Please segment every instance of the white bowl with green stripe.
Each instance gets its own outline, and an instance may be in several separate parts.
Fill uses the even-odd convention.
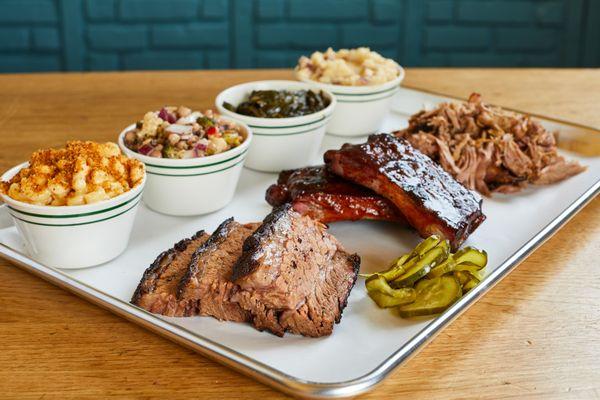
[[[142,183],[122,194],[111,199],[88,205],[68,206],[50,206],[36,205],[17,201],[6,195],[0,194],[31,257],[42,264],[52,267],[66,269],[75,269],[95,266],[110,261],[122,253],[127,247],[135,216],[142,194],[146,179]],[[4,181],[8,181],[21,169],[29,164],[24,163],[9,170],[0,178]]]
[[[239,146],[221,153],[209,156],[184,159],[174,159],[150,157],[135,152],[125,146],[123,140],[125,133],[135,128],[135,124],[128,126],[119,136],[118,143],[122,151],[129,157],[137,159],[145,164],[147,177],[146,187],[143,195],[143,199],[147,206],[155,211],[165,214],[179,216],[187,216],[207,214],[218,210],[226,206],[233,198],[248,150],[253,138],[252,131],[245,124],[234,121],[241,127],[244,140]]]
[[[313,85],[317,88],[333,93],[337,101],[337,106],[327,127],[327,133],[332,135],[350,137],[369,135],[378,131],[392,104],[393,97],[399,90],[400,85],[405,75],[404,69],[400,66],[397,79],[379,85],[359,86],[350,86],[326,84],[297,76],[299,80]]]
[[[324,94],[330,99],[330,103],[325,109],[304,116],[284,118],[259,118],[238,114],[223,107],[223,103],[227,102],[236,106],[247,99],[252,90],[319,90],[310,85],[303,82],[280,80],[250,82],[238,85],[226,89],[217,96],[215,103],[219,113],[246,124],[252,128],[254,139],[249,151],[245,166],[252,169],[265,172],[278,172],[284,169],[295,169],[314,163],[317,156],[327,126],[336,106],[336,101],[333,95],[327,90],[323,90]]]

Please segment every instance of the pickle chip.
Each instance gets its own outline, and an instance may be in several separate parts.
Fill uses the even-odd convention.
[[[445,274],[453,271],[456,265],[453,255],[450,254],[447,259],[442,262],[431,270],[426,276],[431,279],[437,277],[441,276]]]
[[[410,254],[411,258],[416,256],[420,257],[438,245],[441,241],[440,237],[436,235],[432,235],[426,239],[416,246]]]
[[[462,295],[462,289],[460,284],[456,278],[452,275],[446,275],[432,279],[424,279],[417,284],[416,289],[416,297],[415,301],[409,304],[403,305],[398,308],[400,316],[406,318],[410,317],[432,315],[441,313],[458,300]]]
[[[393,261],[390,267],[390,270],[403,265],[410,258],[410,254],[404,254]]]
[[[394,307],[414,302],[416,297],[414,289],[410,288],[405,288],[401,289],[396,289],[402,292],[402,295],[390,296],[380,292],[369,292],[369,295],[374,302],[381,308],[387,308]]]
[[[475,267],[479,267],[478,269],[484,268],[487,264],[488,260],[487,253],[483,250],[479,250],[475,248],[471,247],[465,247],[454,254],[454,257],[457,264],[462,264],[469,265]]]
[[[459,299],[465,293],[480,283],[482,270],[487,265],[488,259],[486,252],[472,247],[465,247],[452,255],[449,242],[433,235],[424,240],[409,253],[404,254],[393,261],[387,270],[371,274],[360,274],[368,279],[365,282],[368,294],[378,306],[382,308],[397,307],[401,317],[424,316],[438,314],[442,312]]]
[[[404,267],[404,263],[410,258],[410,254],[404,254],[393,261],[388,269],[382,272],[373,273],[369,274],[360,274],[358,275],[365,278],[369,278],[375,275],[379,275],[384,277],[388,281],[393,280],[404,273],[405,271]]]
[[[460,285],[463,286],[471,279],[471,275],[470,274],[468,271],[454,271],[453,274],[457,280],[458,280]]]
[[[473,273],[469,271],[465,270],[455,271],[454,275],[458,280],[462,287],[464,293],[470,290],[478,284],[480,283],[480,278],[477,273]]]
[[[478,279],[473,279],[471,280],[470,280],[462,286],[462,288],[465,293],[469,291],[480,283]]]
[[[471,247],[467,247],[454,254],[450,254],[447,259],[429,272],[427,276],[429,278],[437,277],[455,271],[466,271],[475,274],[486,266],[487,262],[487,253]]]
[[[368,295],[376,302],[379,307],[384,308],[392,307],[413,302],[415,299],[416,294],[414,289],[410,288],[394,289],[390,287],[385,278],[380,275],[375,275],[367,280],[365,284],[367,289]]]
[[[472,264],[463,263],[461,264],[456,264],[454,268],[452,269],[455,271],[464,271],[469,272],[474,274],[483,268]]]
[[[431,268],[448,257],[449,251],[449,244],[447,241],[439,242],[439,240],[437,245],[426,252],[417,260],[414,263],[410,268],[406,265],[406,272],[391,282],[393,287],[407,287],[411,286],[430,272]]]

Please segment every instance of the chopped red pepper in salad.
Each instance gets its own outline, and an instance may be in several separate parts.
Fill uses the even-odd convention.
[[[206,135],[207,137],[216,136],[220,136],[220,133],[216,127],[212,126],[213,127],[209,127],[206,131]]]
[[[221,153],[238,146],[245,140],[242,127],[232,122],[223,120],[220,115],[210,110],[204,112],[194,111],[184,106],[176,107],[167,106],[156,112],[149,112],[145,114],[142,120],[138,121],[135,128],[127,132],[124,137],[124,143],[131,150],[150,157],[178,159],[202,157]]]

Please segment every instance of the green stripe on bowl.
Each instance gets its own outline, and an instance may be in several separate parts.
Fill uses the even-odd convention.
[[[217,173],[234,167],[238,165],[242,162],[243,162],[245,158],[242,158],[242,159],[231,165],[221,169],[213,171],[201,173],[191,174],[181,174],[177,175],[173,174],[166,174],[148,171],[147,169],[146,173],[148,174],[161,176],[178,177],[185,177],[196,176],[207,175]]]
[[[282,133],[278,134],[274,133],[260,133],[254,132],[252,133],[256,136],[288,136],[302,134],[309,132],[314,131],[323,127],[330,121],[328,119],[324,124],[305,130],[296,132],[286,133]]]
[[[388,98],[393,96],[397,93],[395,92],[388,95],[382,97],[374,98],[376,99],[360,100],[347,100],[337,99],[338,103],[365,103],[372,102]]]
[[[141,192],[132,198],[122,203],[106,209],[90,212],[77,214],[65,215],[49,215],[33,213],[22,211],[14,208],[9,205],[6,205],[9,209],[24,215],[41,218],[59,219],[70,218],[76,218],[94,215],[105,213],[119,208],[133,201],[139,197],[143,193]],[[69,207],[68,205],[64,207]]]
[[[283,126],[262,126],[247,124],[248,126],[252,128],[267,129],[285,129],[299,127],[307,126],[313,124],[321,122],[326,119],[326,116],[321,117],[323,118],[308,123],[295,125]],[[270,120],[276,120],[276,118],[270,118]]]
[[[244,154],[249,150],[247,149],[237,155],[225,160],[208,164],[196,166],[163,166],[154,164],[146,163],[145,164],[145,165],[153,168],[170,169],[195,169],[208,167],[218,165],[234,160],[238,158]]]
[[[395,90],[399,89],[399,84],[398,86],[394,86],[390,88],[376,92],[366,93],[339,93],[333,92],[334,95],[339,96],[355,96],[359,97],[364,96],[368,96],[380,94],[389,92]]]
[[[139,204],[139,200],[134,203],[131,207],[119,213],[109,217],[98,220],[86,222],[66,224],[48,224],[44,223],[34,222],[20,218],[16,216],[11,213],[12,217],[26,223],[31,224],[43,226],[58,227],[65,227],[85,225],[97,223],[109,220],[117,217],[126,213],[134,208]]]

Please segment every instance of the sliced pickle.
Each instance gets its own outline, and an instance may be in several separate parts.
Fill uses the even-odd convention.
[[[465,247],[453,255],[457,264],[464,264],[476,267],[479,267],[478,270],[484,268],[487,264],[488,259],[485,251],[481,250],[471,247]]]
[[[460,285],[463,286],[471,279],[471,274],[467,271],[454,271],[453,274],[457,279],[458,280]]]
[[[465,293],[469,291],[480,283],[480,281],[479,280],[475,278],[476,279],[469,280],[466,284],[462,286],[462,288]]]
[[[395,259],[392,263],[390,267],[390,270],[396,267],[401,266],[410,258],[410,254],[408,253],[407,253]]]
[[[424,279],[417,284],[416,289],[416,298],[414,302],[399,307],[398,309],[400,316],[405,318],[419,316],[438,314],[445,310],[462,296],[462,289],[458,280],[452,275],[445,275],[432,279]]]
[[[368,292],[378,291],[387,294],[394,290],[389,285],[385,279],[381,276],[377,274],[373,274],[375,275],[371,277],[365,281],[365,285]]]
[[[401,293],[401,290],[393,289],[383,277],[379,275],[376,275],[366,280],[365,284],[368,292],[378,292],[383,293],[390,296],[394,296],[398,293]]]
[[[410,252],[399,257],[393,261],[388,269],[384,271],[368,274],[360,274],[360,277],[369,278],[375,275],[383,275],[388,282],[396,279],[414,266],[423,255],[440,244],[441,239],[437,235],[433,235],[423,241]],[[444,242],[442,245],[445,246]]]
[[[392,281],[404,274],[407,270],[412,269],[417,262],[422,258],[422,256],[439,244],[440,240],[437,236],[434,235],[426,239],[414,248],[410,253],[406,254],[395,260],[395,266],[380,274],[384,276],[388,282]]]
[[[437,246],[441,241],[440,237],[436,235],[432,235],[426,239],[416,246],[410,254],[411,258],[416,256],[421,257],[430,250]]]
[[[458,264],[454,267],[454,271],[466,271],[474,274],[475,273],[482,269],[481,267],[470,264]]]
[[[386,280],[379,274],[368,279],[366,282],[367,291],[370,297],[376,302],[379,307],[383,308],[394,307],[400,305],[409,303],[415,301],[415,290],[411,288],[394,289],[390,287]]]
[[[429,273],[433,265],[434,266],[447,258],[449,253],[449,245],[448,241],[438,242],[438,245],[427,252],[409,268],[408,265],[405,266],[406,272],[390,283],[395,287],[410,287],[420,279]]]
[[[397,266],[379,274],[381,276],[387,281],[391,281],[402,275],[405,271],[404,267],[401,265],[397,265]]]
[[[358,275],[365,278],[369,278],[375,275],[380,275],[384,277],[388,281],[390,281],[401,275],[405,272],[403,265],[409,258],[410,254],[404,254],[393,261],[388,269],[382,272],[378,272],[369,274],[360,274]]]
[[[360,275],[367,278],[365,285],[369,295],[380,308],[398,307],[400,316],[405,317],[429,315],[441,313],[468,291],[481,282],[481,271],[488,262],[487,255],[485,251],[469,247],[459,250],[456,254],[451,254],[449,242],[434,235],[424,240],[409,253],[403,255],[394,260],[386,271]]]
[[[443,261],[438,265],[431,269],[431,271],[426,276],[430,279],[441,276],[445,274],[453,271],[456,263],[452,254],[450,254],[447,259]]]
[[[408,269],[412,268],[419,259],[419,257],[413,257],[412,258],[410,254],[406,254],[407,257],[402,256],[396,260],[396,265],[385,271],[371,274],[367,277],[370,277],[374,275],[378,275],[383,276],[389,283],[405,273]],[[403,262],[403,264],[399,265],[400,262]]]
[[[481,280],[478,273],[472,273],[469,271],[464,270],[460,271],[454,271],[454,275],[458,280],[462,287],[463,291],[465,293],[480,283]]]
[[[403,274],[396,279],[390,282],[390,283],[394,288],[411,287],[420,279],[427,275],[431,268],[430,263],[418,261],[413,267],[409,269]]]
[[[455,255],[450,254],[444,262],[432,269],[428,275],[428,278],[433,278],[455,271],[467,271],[475,275],[480,270],[484,268],[487,263],[487,255],[485,252],[470,247],[453,254]]]
[[[411,288],[404,288],[402,289],[397,289],[398,292],[403,292],[393,296],[391,296],[377,291],[369,292],[369,295],[374,302],[381,308],[386,308],[395,307],[413,302],[416,297],[415,290]]]

